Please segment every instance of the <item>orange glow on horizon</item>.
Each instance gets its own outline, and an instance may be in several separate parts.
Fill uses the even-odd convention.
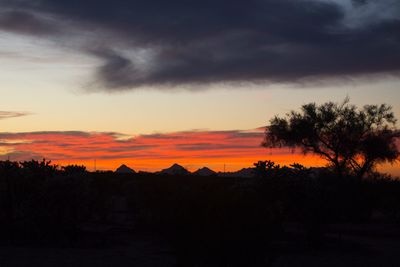
[[[95,166],[97,170],[114,170],[123,163],[138,171],[157,171],[170,166],[174,163],[180,164],[191,171],[206,166],[216,171],[223,171],[225,166],[225,171],[234,171],[248,167],[252,167],[254,163],[260,160],[271,160],[280,165],[287,165],[298,163],[310,167],[324,166],[327,162],[315,155],[304,155],[299,151],[294,152],[287,148],[275,149],[267,149],[261,146],[263,135],[262,128],[250,131],[193,131],[158,134],[141,135],[133,137],[123,135],[116,133],[82,132],[45,132],[11,133],[0,133],[0,154],[4,160],[8,158],[18,161],[46,158],[59,165],[77,164],[84,165],[90,170],[94,170]],[[400,175],[400,164],[381,166],[380,170],[396,176]]]
[[[90,170],[94,170],[95,166],[97,170],[114,170],[122,164],[124,164],[132,168],[137,171],[147,171],[151,172],[158,171],[162,169],[170,167],[172,164],[177,163],[181,165],[190,171],[194,171],[205,166],[216,171],[223,171],[225,167],[226,172],[236,171],[243,168],[252,167],[254,163],[260,160],[271,160],[278,164],[287,166],[294,163],[299,163],[305,166],[311,166],[315,167],[320,166],[324,166],[325,162],[319,158],[314,156],[306,156],[299,154],[293,154],[282,156],[268,156],[264,155],[255,155],[250,157],[218,158],[194,158],[190,159],[180,158],[158,159],[138,159],[98,160],[83,160],[85,161],[57,160],[52,162],[59,165],[77,164],[80,165],[84,165]]]

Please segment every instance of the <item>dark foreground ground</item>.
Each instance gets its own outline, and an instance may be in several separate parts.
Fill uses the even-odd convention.
[[[270,162],[261,168],[255,168],[255,177],[202,177],[183,175],[161,175],[144,173],[132,174],[120,174],[109,172],[87,172],[83,166],[69,166],[61,169],[44,160],[25,162],[0,161],[0,267],[19,266],[63,267],[68,266],[112,266],[176,266],[180,267],[193,266],[238,267],[279,266],[400,266],[400,180],[382,174],[374,173],[362,178],[350,175],[339,177],[328,169],[308,169],[297,165],[292,168],[276,166]]]
[[[84,266],[147,266],[151,267],[164,266],[179,266],[180,262],[173,248],[165,240],[150,233],[139,233],[123,231],[114,229],[95,236],[88,234],[80,243],[73,247],[58,246],[54,247],[43,245],[36,247],[29,245],[20,246],[20,245],[0,247],[0,266],[41,266],[45,267]],[[397,225],[383,224],[333,225],[328,227],[324,245],[317,249],[310,249],[304,241],[304,236],[301,230],[295,225],[287,225],[286,237],[278,244],[274,244],[273,258],[267,256],[272,254],[266,252],[265,266],[275,266],[279,267],[288,266],[361,266],[365,267],[372,266],[400,266],[400,229]],[[205,263],[200,260],[192,259],[192,263],[186,263],[180,266],[222,266],[218,263]]]

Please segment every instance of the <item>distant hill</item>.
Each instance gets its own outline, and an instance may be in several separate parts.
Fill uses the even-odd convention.
[[[211,176],[216,175],[216,172],[212,170],[207,167],[202,167],[204,168],[199,169],[191,174],[194,174],[192,175],[201,176]]]
[[[187,175],[191,173],[186,169],[180,165],[175,163],[170,167],[166,169],[160,170],[162,171],[158,173],[160,174],[175,175]]]
[[[115,173],[137,173],[134,170],[124,164],[123,164],[115,170]]]

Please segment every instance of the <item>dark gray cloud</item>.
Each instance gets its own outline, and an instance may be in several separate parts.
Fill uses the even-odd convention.
[[[21,112],[5,111],[0,111],[0,120],[5,119],[19,117],[30,115],[30,113],[26,112]]]
[[[39,17],[32,13],[27,13],[29,12],[10,10],[12,11],[4,11],[0,13],[0,29],[14,32],[23,34],[34,35],[47,35],[56,34],[58,30],[50,21]]]
[[[92,55],[104,61],[96,71],[97,84],[109,91],[131,89],[146,86],[166,87],[193,84],[203,84],[225,82],[297,82],[301,80],[386,73],[398,75],[400,68],[400,2],[396,0],[369,1],[365,0],[252,0],[245,1],[233,0],[210,0],[196,1],[174,0],[143,0],[131,1],[71,0],[67,1],[37,0],[0,0],[3,11],[0,20],[0,28],[21,33],[42,35],[46,33],[60,36],[68,26],[67,38],[72,43],[79,43],[79,50]],[[58,23],[52,24],[41,18],[50,18]],[[71,26],[75,34],[71,35]]]

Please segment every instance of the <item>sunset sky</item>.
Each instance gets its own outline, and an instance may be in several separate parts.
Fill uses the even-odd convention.
[[[310,166],[319,166],[325,163],[315,157],[305,156],[287,149],[265,149],[260,146],[263,138],[263,128],[274,115],[282,115],[309,102],[341,101],[348,95],[353,104],[359,105],[387,103],[392,106],[396,117],[400,117],[400,0],[371,1],[367,0],[217,0],[209,1],[159,0],[115,1],[73,0],[0,0],[0,159],[24,160],[46,158],[60,164],[83,163],[91,170],[96,159],[97,169],[114,169],[124,163],[136,170],[156,171],[177,162],[191,170],[204,166],[219,170],[225,165],[229,171],[251,166],[254,161],[270,159],[282,164],[297,162]],[[400,165],[385,166],[381,169],[400,176]]]

